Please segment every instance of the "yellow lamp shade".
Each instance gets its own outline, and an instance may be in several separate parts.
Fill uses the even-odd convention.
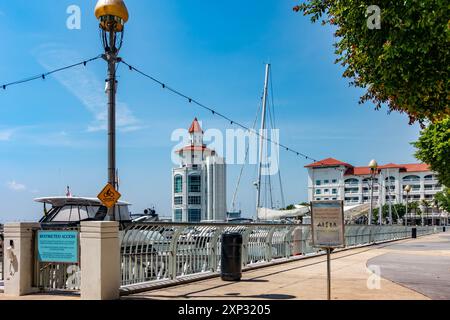
[[[106,20],[110,21],[113,16],[117,22],[115,31],[120,31],[123,29],[123,25],[128,21],[129,16],[127,8],[123,0],[99,0],[96,5],[94,12],[97,19],[100,19],[100,23],[101,27],[105,29],[112,24],[105,23]]]
[[[378,166],[377,162],[375,161],[377,160],[372,159],[368,165],[371,169],[376,169]]]

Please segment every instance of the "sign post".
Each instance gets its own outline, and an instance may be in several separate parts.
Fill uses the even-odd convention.
[[[345,247],[345,241],[344,219],[343,208],[343,200],[333,200],[331,201],[328,200],[324,201],[311,201],[311,215],[312,237],[313,246],[326,250],[327,256],[327,299],[331,300],[331,268],[330,264],[331,258],[330,256],[332,251],[336,248]]]

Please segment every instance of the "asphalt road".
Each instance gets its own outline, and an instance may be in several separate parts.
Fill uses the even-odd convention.
[[[390,252],[368,259],[367,266],[379,265],[382,277],[389,280],[423,294],[432,299],[440,300],[444,299],[446,300],[450,299],[450,233],[438,234],[433,241],[421,241],[418,239],[413,242],[406,242],[393,245],[389,247]]]

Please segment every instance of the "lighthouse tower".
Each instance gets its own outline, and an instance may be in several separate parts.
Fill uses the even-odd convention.
[[[215,150],[207,148],[203,141],[203,131],[196,117],[189,128],[190,139],[189,144],[178,150],[176,152],[180,158],[180,166],[172,169],[172,181],[173,185],[172,192],[172,220],[175,222],[197,222],[207,220],[224,221],[226,216],[226,165],[224,159],[216,154]]]

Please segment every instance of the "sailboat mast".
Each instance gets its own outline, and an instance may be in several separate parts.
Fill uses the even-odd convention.
[[[257,221],[259,219],[258,214],[258,210],[261,206],[260,200],[261,198],[261,184],[262,162],[263,155],[264,137],[264,132],[266,123],[266,109],[268,89],[269,74],[270,68],[270,64],[266,64],[265,75],[264,89],[263,98],[262,112],[261,123],[260,138],[259,161],[258,175],[257,188],[256,214]]]

